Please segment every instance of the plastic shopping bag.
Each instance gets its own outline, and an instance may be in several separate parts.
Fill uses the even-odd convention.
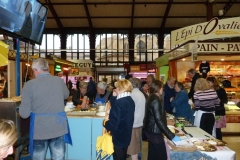
[[[110,157],[114,151],[113,149],[112,136],[110,134],[106,133],[101,136],[99,136],[97,137],[96,148],[96,160],[109,160],[110,158]]]

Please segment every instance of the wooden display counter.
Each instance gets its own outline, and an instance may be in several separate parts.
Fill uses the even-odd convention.
[[[72,138],[73,145],[72,146],[68,144],[66,146],[66,155],[65,159],[68,160],[95,160],[96,158],[96,141],[98,136],[102,135],[102,131],[103,127],[102,124],[104,117],[87,115],[79,116],[68,115],[68,119],[70,130],[70,131]],[[47,159],[50,159],[50,153],[48,149],[47,155]],[[112,156],[111,159],[112,160]]]
[[[226,111],[226,119],[227,123],[240,123],[240,111]]]
[[[226,110],[226,119],[227,123],[240,123],[240,108],[236,106],[233,102],[229,102],[229,103],[224,105]]]

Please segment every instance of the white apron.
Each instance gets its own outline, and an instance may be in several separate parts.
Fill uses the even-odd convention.
[[[215,112],[208,112],[200,110],[196,111],[195,110],[194,117],[195,115],[194,124],[195,126],[200,128],[200,123],[202,114],[205,113],[210,113],[214,114],[214,118],[215,116]],[[212,132],[212,136],[215,137],[216,137],[216,121],[215,121]]]

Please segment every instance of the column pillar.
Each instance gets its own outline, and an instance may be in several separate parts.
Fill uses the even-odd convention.
[[[164,49],[164,35],[163,31],[159,31],[158,36],[158,48],[161,49]],[[159,49],[158,54],[158,57],[162,56],[164,53],[164,51],[162,50],[161,52]]]
[[[207,0],[206,3],[206,20],[208,21],[212,19],[213,17],[213,4],[211,3]]]
[[[129,53],[129,63],[132,64],[134,63],[134,49],[133,51],[134,47],[134,39],[135,41],[134,36],[135,38],[134,33],[132,30],[130,30],[128,39],[129,41],[129,50],[130,48]]]
[[[61,49],[67,49],[67,35],[63,30],[60,35],[61,47]],[[66,53],[68,52],[64,51],[61,51],[61,57],[62,59],[66,59],[67,57]]]
[[[95,49],[95,45],[96,35],[94,31],[91,31],[89,36],[90,48],[90,58],[93,62],[94,64],[95,62],[95,57],[96,57],[95,53],[96,53]]]

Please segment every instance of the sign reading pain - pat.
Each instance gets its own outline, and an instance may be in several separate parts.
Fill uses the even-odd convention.
[[[227,42],[229,43],[198,43],[197,46],[197,53],[210,53],[208,52],[215,53],[222,53],[220,52],[227,53],[227,52],[234,53],[239,53],[240,51],[240,43],[231,43]],[[190,48],[195,44],[191,43],[189,44],[189,48]]]
[[[216,18],[211,19],[210,21],[190,26],[179,29],[171,32],[171,46],[174,46],[179,45],[191,40],[196,40],[198,36],[198,40],[203,40],[221,38],[233,37],[237,37],[240,36],[240,17],[239,17],[224,19],[219,20],[219,19],[215,17]]]

